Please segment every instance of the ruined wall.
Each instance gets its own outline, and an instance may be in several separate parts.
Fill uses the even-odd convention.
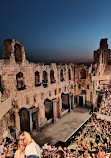
[[[94,62],[99,64],[100,61],[105,64],[108,64],[110,61],[110,49],[108,49],[108,45],[107,40],[108,40],[106,37],[105,39],[101,39],[100,44],[100,48],[98,50],[94,51]],[[99,56],[102,55],[102,57]]]
[[[39,107],[39,111],[40,125],[45,123],[46,120],[45,115],[45,107],[44,103],[45,99],[49,99],[51,100],[55,98],[59,98],[60,102],[60,109],[62,109],[61,96],[62,93],[66,94],[69,93],[73,93],[74,95],[74,66],[73,64],[57,65],[55,63],[51,63],[51,65],[38,64],[30,63],[25,59],[25,54],[23,44],[16,40],[9,40],[9,39],[4,41],[3,46],[3,58],[5,59],[0,62],[0,72],[2,79],[2,84],[4,88],[3,91],[1,99],[4,101],[8,99],[10,97],[12,98],[12,102],[13,110],[15,116],[14,117],[15,126],[20,129],[20,121],[19,112],[21,108],[26,108],[28,109],[35,106],[35,107]],[[63,70],[63,73],[61,77],[61,74],[61,70]]]
[[[100,48],[97,52],[93,53],[96,54],[95,61],[98,63],[91,64],[89,67],[84,65],[68,64],[63,65],[61,64],[57,65],[56,63],[52,63],[49,65],[30,63],[26,60],[25,55],[23,44],[16,40],[11,40],[9,39],[4,41],[3,46],[3,60],[0,61],[0,90],[2,95],[0,100],[3,102],[9,98],[11,98],[12,104],[12,108],[10,112],[10,109],[7,115],[6,115],[10,123],[9,124],[16,127],[20,130],[20,109],[29,109],[33,107],[38,107],[39,111],[40,126],[44,124],[48,120],[45,116],[45,103],[44,103],[47,99],[51,101],[54,99],[58,98],[59,102],[59,107],[61,114],[63,109],[62,104],[62,94],[73,94],[75,98],[75,105],[77,101],[77,95],[85,94],[87,102],[93,102],[94,95],[94,85],[97,83],[92,82],[92,76],[96,76],[102,74],[106,66],[109,61],[109,51],[106,40],[105,46],[102,42]],[[100,51],[104,46],[105,52],[102,54],[103,51]],[[5,123],[6,127],[9,125]],[[99,56],[97,55],[99,51]]]
[[[92,74],[92,83],[93,89],[92,87],[93,99],[93,104],[95,108],[97,106],[97,102],[98,94],[96,92],[97,89],[99,89],[103,88],[103,85],[100,84],[105,83],[109,83],[110,81],[110,74],[104,75],[104,71],[105,72],[108,65],[109,63],[110,65],[110,49],[108,49],[107,39],[105,38],[106,39],[101,39],[100,44],[100,48],[96,51],[94,51],[94,61],[96,62],[95,65],[96,69],[95,67],[95,73]]]
[[[86,101],[88,102],[92,102],[92,92],[91,94],[92,90],[92,83],[91,79],[92,75],[92,64],[90,67],[83,65],[79,65],[77,66],[76,64],[75,69],[75,88],[74,93],[75,91],[75,97],[80,94],[85,94],[86,96]]]

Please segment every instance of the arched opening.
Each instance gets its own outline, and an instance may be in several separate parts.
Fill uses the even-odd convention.
[[[86,79],[86,70],[85,69],[81,69],[80,73],[81,77],[81,79]]]
[[[15,126],[15,115],[16,114],[12,113],[10,115],[10,126],[16,127]]]
[[[17,63],[21,63],[22,61],[22,49],[20,44],[15,44],[14,48],[15,60]]]
[[[35,86],[38,87],[41,85],[39,73],[37,70],[35,73]]]
[[[85,94],[86,96],[86,93],[87,95],[86,90],[82,90],[81,93],[81,94]]]
[[[4,87],[2,84],[2,76],[0,74],[0,91],[3,95]]]
[[[54,78],[54,71],[52,69],[50,72],[50,83],[52,84],[56,82],[56,80]]]
[[[19,72],[16,76],[17,85],[17,89],[18,91],[26,89],[26,85],[24,84],[24,80],[23,73],[21,72]]]
[[[60,75],[60,81],[63,82],[64,80],[63,74],[63,70],[61,68]]]
[[[61,95],[62,103],[62,112],[67,109],[69,109],[69,105],[70,107],[69,102],[69,95],[67,94],[62,93]]]
[[[42,82],[45,89],[47,86],[48,80],[47,73],[44,69],[43,74],[43,79]]]
[[[68,69],[68,79],[71,80],[71,71],[72,70]]]
[[[101,103],[103,96],[104,95],[98,95],[97,102],[97,106],[99,110]]]
[[[53,118],[53,109],[51,100],[47,99],[46,98],[44,102],[45,108],[45,116],[47,119],[48,120],[52,118]]]
[[[21,131],[30,131],[30,120],[29,111],[25,108],[21,108],[19,112],[20,118],[20,123]]]

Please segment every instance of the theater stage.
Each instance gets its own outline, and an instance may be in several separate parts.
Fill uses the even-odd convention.
[[[57,121],[57,122],[53,124],[53,123],[47,126],[39,132],[34,132],[33,131],[32,136],[37,143],[41,146],[45,143],[47,142],[53,144],[54,144],[59,141],[66,141],[74,132],[77,129],[91,116],[89,113],[90,110],[85,108],[75,108],[74,111],[71,112],[66,114],[67,115],[62,116],[62,118]]]

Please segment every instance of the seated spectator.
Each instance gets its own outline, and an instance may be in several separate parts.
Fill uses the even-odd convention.
[[[24,158],[25,155],[24,154],[25,147],[24,142],[24,136],[20,135],[19,138],[18,144],[18,148],[15,153],[14,158]]]
[[[55,157],[60,158],[64,158],[64,152],[61,150],[60,150],[56,152],[57,156]]]
[[[24,151],[26,157],[31,158],[40,158],[42,153],[42,150],[37,143],[33,140],[28,132],[23,132],[22,136],[24,136],[24,143],[26,147],[25,149],[25,153]]]

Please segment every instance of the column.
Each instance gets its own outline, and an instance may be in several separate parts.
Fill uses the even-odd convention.
[[[69,92],[68,96],[69,108],[69,113],[71,110],[71,97]]]
[[[55,119],[55,109],[54,100],[51,100],[51,102],[53,109],[53,122],[54,124],[56,120]]]
[[[72,110],[74,110],[74,95],[72,93]]]
[[[39,109],[37,109],[37,131],[40,131],[40,124],[39,113]]]
[[[30,130],[32,133],[32,113],[33,112],[29,111],[30,121]]]

